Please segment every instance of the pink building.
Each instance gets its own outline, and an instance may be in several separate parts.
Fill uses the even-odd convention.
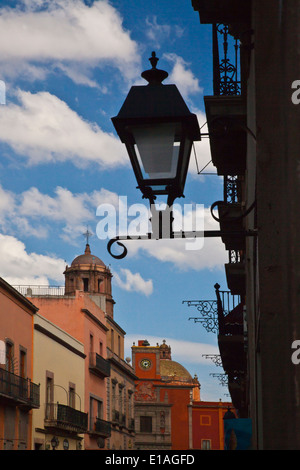
[[[40,407],[40,395],[39,386],[32,382],[33,374],[33,330],[34,316],[38,308],[0,277],[0,396],[0,450],[27,450],[31,448],[31,437],[32,409]]]
[[[111,434],[111,426],[107,419],[106,378],[110,376],[110,364],[107,358],[106,334],[107,330],[105,316],[111,314],[113,307],[113,302],[110,289],[110,284],[111,273],[101,260],[91,254],[89,245],[86,245],[85,253],[75,258],[70,267],[66,266],[65,275],[65,295],[38,295],[32,294],[34,303],[39,309],[39,314],[46,318],[84,344],[85,362],[85,383],[84,412],[89,414],[88,430],[85,434],[84,445],[85,449],[102,449],[106,447],[106,440]]]

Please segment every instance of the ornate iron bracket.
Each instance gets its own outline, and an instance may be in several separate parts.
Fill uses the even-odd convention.
[[[206,358],[211,359],[214,364],[219,367],[222,367],[222,360],[220,355],[214,354],[205,354],[201,356]]]
[[[201,323],[204,328],[205,328],[207,332],[218,333],[218,314],[217,316],[218,307],[217,300],[199,300],[195,301],[182,301],[189,306],[195,306],[202,316],[198,317],[189,317],[189,320],[193,320],[195,324],[196,323]]]
[[[225,374],[222,374],[212,373],[208,375],[215,377],[219,379],[221,385],[224,386],[228,386],[228,378],[227,374],[223,373]]]
[[[126,235],[122,236],[118,236],[110,240],[107,245],[107,249],[109,253],[113,258],[118,259],[122,259],[126,256],[128,251],[124,244],[120,241],[133,240],[149,240],[174,239],[192,239],[202,237],[222,237],[223,235],[236,237],[243,236],[257,236],[257,230],[248,230],[240,231],[224,232],[216,230],[209,230],[207,231],[189,231],[185,232],[183,231],[175,232],[171,231],[169,237],[164,236],[164,234],[146,233],[148,234],[137,236],[132,236]],[[122,253],[118,254],[113,254],[111,250],[112,246],[116,243],[122,247]]]
[[[224,320],[226,316],[240,301],[240,297],[232,295],[230,291],[220,291],[220,285],[215,283],[215,287],[217,299],[215,300],[189,300],[181,302],[185,303],[189,306],[195,306],[200,313],[200,316],[196,317],[190,317],[189,320],[194,320],[195,323],[201,323],[207,332],[217,333],[217,334],[222,332],[224,328]]]

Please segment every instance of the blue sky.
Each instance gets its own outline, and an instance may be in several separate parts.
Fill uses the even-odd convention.
[[[205,239],[203,249],[187,251],[181,241],[172,244],[170,240],[142,242],[128,241],[128,256],[122,260],[113,259],[106,250],[107,240],[100,240],[95,233],[99,219],[95,213],[100,204],[108,203],[118,207],[119,196],[127,197],[128,205],[145,203],[138,190],[125,148],[119,140],[110,119],[117,114],[131,86],[142,83],[141,72],[150,66],[148,59],[154,49],[160,59],[158,66],[170,74],[165,83],[175,83],[192,112],[197,114],[200,126],[206,124],[203,96],[212,94],[211,26],[200,25],[198,13],[193,10],[190,0],[160,0],[144,2],[137,0],[50,0],[1,0],[0,5],[0,78],[6,84],[6,104],[0,106],[0,273],[10,284],[39,284],[62,285],[64,267],[84,251],[86,227],[93,233],[90,242],[92,252],[109,265],[113,273],[113,293],[115,301],[115,319],[126,331],[126,356],[133,342],[146,338],[152,345],[164,339],[171,345],[173,359],[183,364],[192,375],[197,374],[201,385],[202,400],[226,400],[227,389],[209,374],[224,372],[201,354],[218,353],[215,334],[206,332],[201,325],[187,320],[197,312],[183,304],[182,300],[215,298],[213,285],[217,282],[227,290],[224,268],[226,253],[220,239]],[[209,213],[210,204],[222,198],[222,180],[217,176],[198,176],[195,160],[192,155],[185,191],[185,199],[177,200],[179,204],[203,204],[205,208],[205,229],[217,228]],[[209,142],[204,139],[195,145],[198,165],[201,169],[210,161]],[[205,172],[216,172],[210,164]]]

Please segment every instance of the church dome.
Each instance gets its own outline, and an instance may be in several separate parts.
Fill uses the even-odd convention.
[[[100,266],[105,267],[105,265],[101,259],[96,256],[94,256],[91,252],[89,244],[87,244],[85,249],[85,253],[76,257],[73,261],[72,260],[71,267],[73,267],[79,265],[89,265],[94,264]]]
[[[172,360],[166,359],[161,359],[160,362],[160,374],[162,378],[166,378],[176,380],[190,382],[194,381],[190,373],[180,364],[179,363]]]

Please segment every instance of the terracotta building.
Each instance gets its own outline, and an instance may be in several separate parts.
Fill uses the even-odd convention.
[[[133,369],[124,359],[124,338],[125,332],[114,319],[114,303],[111,283],[112,275],[109,269],[101,259],[91,253],[90,246],[86,243],[85,252],[81,255],[77,256],[65,270],[65,288],[53,289],[27,289],[26,294],[38,307],[40,315],[68,334],[75,340],[83,345],[85,360],[84,371],[84,396],[81,411],[88,414],[88,423],[83,445],[84,449],[105,449],[110,448],[123,449],[132,448],[134,444],[134,418],[133,411],[134,373]]]
[[[232,406],[232,402],[217,402],[201,401],[200,396],[200,384],[196,375],[194,379],[187,370],[180,364],[171,359],[171,349],[164,340],[161,345],[151,346],[147,340],[140,340],[137,345],[132,345],[132,352],[133,364],[137,375],[135,397],[136,449],[147,450],[183,450],[187,449],[202,450],[224,450],[224,415]]]
[[[0,277],[0,398],[0,450],[23,450],[31,448],[32,410],[40,407],[40,393],[39,386],[33,382],[33,326],[34,318],[38,308]]]
[[[65,292],[61,295],[56,295],[50,292],[36,295],[32,293],[33,302],[38,306],[40,315],[44,317],[69,334],[84,345],[85,363],[84,388],[84,412],[88,414],[88,426],[84,441],[84,449],[91,449],[105,448],[105,442],[111,433],[111,427],[107,419],[107,398],[105,378],[110,376],[110,364],[107,360],[106,345],[106,335],[108,330],[106,326],[105,313],[106,307],[110,312],[112,303],[111,294],[108,290],[110,284],[105,281],[111,277],[110,272],[101,260],[91,254],[89,245],[87,245],[84,254],[75,258],[70,266],[65,267]]]
[[[137,346],[132,345],[132,360],[138,380],[136,381],[135,402],[136,436],[136,449],[171,450],[182,450],[190,448],[190,437],[192,430],[192,418],[189,408],[193,398],[198,399],[200,386],[198,380],[193,378],[183,366],[171,359],[171,348],[165,344],[152,346],[146,341],[140,340]]]
[[[217,402],[201,401],[194,401],[191,408],[192,416],[192,449],[209,450],[224,450],[224,416],[232,406],[232,403],[219,401]]]

